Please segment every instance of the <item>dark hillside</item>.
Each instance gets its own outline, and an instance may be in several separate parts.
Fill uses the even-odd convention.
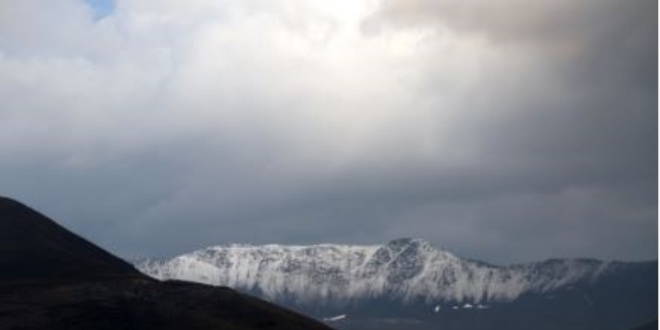
[[[142,277],[131,265],[67,230],[50,219],[18,202],[4,197],[0,197],[0,280],[34,280],[41,279],[64,280],[118,277]]]
[[[101,330],[178,330],[212,329],[237,330],[270,329],[275,330],[330,330],[326,325],[262,300],[227,289],[176,281],[161,282],[149,278],[138,272],[129,264],[60,226],[50,219],[20,203],[6,198],[0,198],[0,329],[35,330],[39,329],[60,330],[90,329]]]

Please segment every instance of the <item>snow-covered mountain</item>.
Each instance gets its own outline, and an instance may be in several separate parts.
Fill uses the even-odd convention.
[[[422,239],[398,239],[382,245],[358,246],[324,244],[307,246],[265,245],[260,246],[237,244],[209,247],[167,260],[143,259],[134,263],[143,273],[159,279],[178,279],[230,287],[258,294],[274,301],[289,301],[295,305],[338,306],[385,298],[405,303],[455,303],[484,306],[488,304],[513,301],[526,293],[542,294],[579,283],[590,283],[626,264],[585,259],[555,260],[508,266],[495,266],[481,262],[462,259],[446,251],[438,249]]]

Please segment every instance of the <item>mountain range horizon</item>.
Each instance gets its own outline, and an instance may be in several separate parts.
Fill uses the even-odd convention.
[[[506,323],[522,309],[530,314],[527,326],[543,321],[560,329],[597,324],[602,329],[617,329],[616,325],[625,326],[624,321],[609,318],[616,309],[635,319],[653,318],[657,304],[657,261],[635,262],[607,261],[585,258],[561,259],[557,258],[534,262],[500,266],[477,260],[461,258],[422,239],[404,238],[389,241],[380,245],[363,245],[323,244],[314,245],[252,244],[225,244],[208,247],[168,259],[142,259],[132,261],[141,272],[158,279],[177,279],[219,286],[228,286],[321,319],[333,320],[340,329],[383,328],[380,319],[417,320],[418,325],[399,325],[393,328],[428,329],[439,326],[455,330],[465,326],[488,330],[489,322],[503,322],[510,330],[525,326]],[[456,319],[459,310],[472,315],[478,324],[465,323]],[[543,310],[553,310],[560,321],[547,320]]]
[[[17,201],[2,197],[0,201],[0,299],[0,321],[10,325],[1,329],[68,329],[70,324],[95,325],[98,318],[106,319],[110,327],[122,325],[130,318],[130,329],[176,329],[191,322],[204,329],[225,324],[227,318],[243,324],[247,329],[259,329],[267,324],[287,327],[288,322],[312,329],[322,326],[277,309],[276,304],[344,330],[425,330],[440,327],[447,329],[526,329],[535,324],[544,324],[547,329],[592,328],[619,330],[630,328],[657,318],[657,262],[606,262],[593,259],[551,259],[534,263],[500,266],[458,257],[419,238],[395,239],[380,245],[365,246],[326,244],[306,246],[231,244],[208,247],[167,260],[146,259],[129,264],[60,226],[52,220]],[[166,314],[179,308],[168,303],[173,299],[198,311],[194,314],[186,313],[167,327],[155,327]],[[228,295],[237,295],[224,287],[238,289],[237,303],[254,295],[275,305],[265,305],[257,301],[230,307],[216,301]],[[240,315],[256,307],[264,321],[244,320]],[[90,310],[65,307],[72,303],[90,303],[94,310],[92,319],[84,315]],[[37,309],[21,307],[24,299],[39,302]],[[51,311],[65,309],[68,316],[54,317]],[[95,302],[89,301],[86,292],[97,291]],[[228,314],[217,314],[211,306],[218,306]],[[217,319],[207,319],[207,315],[224,315]],[[126,301],[131,301],[129,310],[121,306]],[[2,305],[9,298],[13,303]]]
[[[317,243],[307,243],[303,244],[299,243],[267,242],[263,243],[255,242],[242,242],[238,241],[220,242],[217,244],[213,244],[201,246],[195,249],[184,251],[165,256],[155,256],[143,255],[125,258],[126,260],[133,261],[144,259],[169,259],[176,256],[194,251],[216,247],[225,247],[229,248],[238,247],[274,247],[279,246],[304,248],[318,246],[336,246],[371,247],[385,245],[398,242],[422,242],[437,249],[461,258],[468,260],[472,260],[495,266],[511,266],[536,262],[559,260],[576,260],[612,262],[657,262],[659,258],[642,258],[604,258],[587,256],[565,257],[559,255],[533,259],[526,261],[502,262],[496,262],[488,260],[482,260],[478,257],[467,257],[454,252],[452,249],[442,245],[436,244],[429,240],[422,237],[402,236],[385,240],[379,244],[377,243],[348,243],[324,241]]]

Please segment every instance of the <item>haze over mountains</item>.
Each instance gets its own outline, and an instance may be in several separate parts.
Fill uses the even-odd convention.
[[[523,329],[542,324],[548,329],[583,329],[596,327],[600,329],[620,329],[637,325],[657,317],[657,262],[607,262],[590,259],[555,259],[532,263],[507,266],[497,266],[478,261],[462,259],[446,251],[437,249],[421,239],[398,239],[382,245],[358,246],[324,244],[307,246],[265,245],[261,246],[238,244],[213,246],[167,260],[143,259],[134,264],[143,272],[158,279],[181,279],[215,285],[229,286],[335,322],[336,326],[348,329],[376,328],[399,329],[422,329],[438,327],[445,329],[495,329],[494,324],[510,329]]]
[[[318,322],[261,300],[241,294],[233,290],[177,281],[161,282],[143,275],[127,263],[74,234],[37,212],[16,201],[0,197],[0,329],[40,330],[79,329],[111,330],[224,329],[246,330],[267,329],[331,329]]]
[[[203,282],[214,286],[178,281],[159,281],[138,272],[133,266],[74,234],[37,212],[12,199],[0,198],[0,329],[310,329],[330,329],[321,323],[263,301],[221,286],[229,286],[313,316],[339,329],[355,330],[500,329],[627,329],[657,319],[657,262],[605,262],[591,259],[555,260],[508,266],[498,266],[460,258],[419,239],[398,239],[382,245],[362,246],[332,245],[301,246],[233,244],[206,248],[168,260],[145,259],[134,263],[141,271],[159,279]]]

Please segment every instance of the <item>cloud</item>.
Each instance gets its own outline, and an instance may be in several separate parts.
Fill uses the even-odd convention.
[[[102,18],[84,1],[62,0],[46,3],[37,0],[1,4],[0,13],[0,95],[6,104],[0,112],[0,193],[20,198],[122,255],[167,255],[229,241],[307,243],[322,242],[378,242],[401,236],[422,236],[459,253],[496,262],[520,261],[553,256],[586,256],[641,259],[657,257],[657,4],[652,1],[466,2],[428,1],[218,1],[117,1],[111,13]]]

